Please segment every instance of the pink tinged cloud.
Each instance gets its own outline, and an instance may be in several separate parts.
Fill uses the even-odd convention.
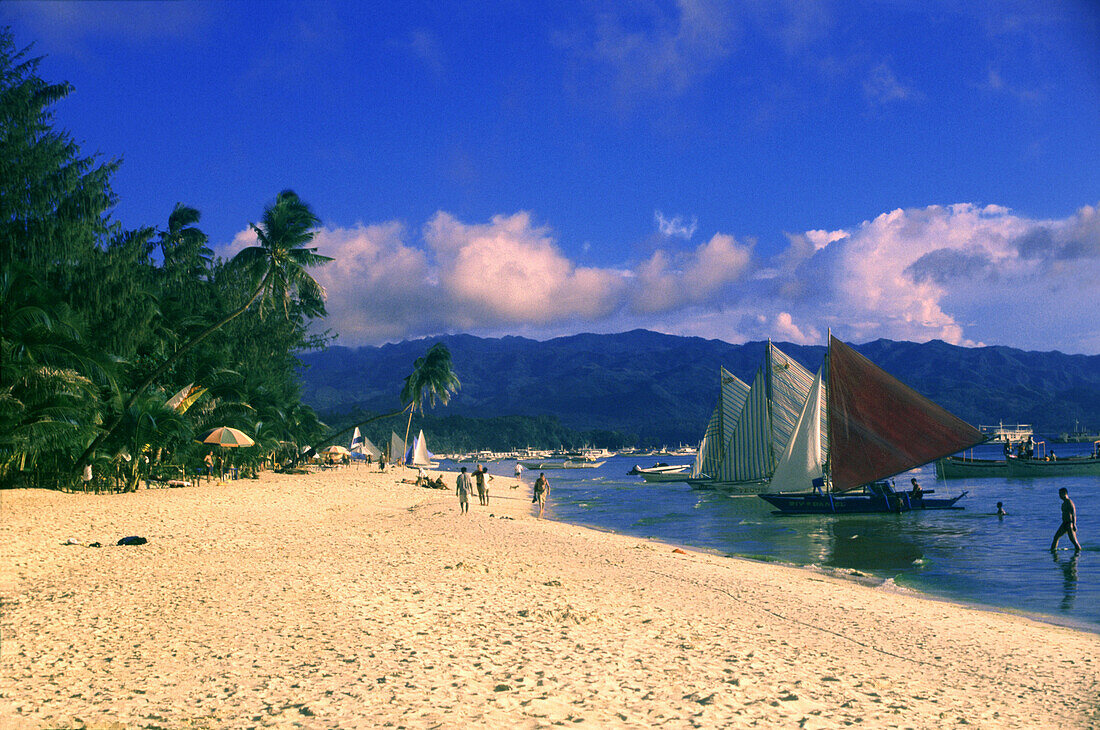
[[[922,341],[935,338],[966,345],[987,341],[1042,349],[1100,353],[1100,328],[1091,303],[1100,299],[1100,210],[1089,205],[1063,220],[1030,220],[1002,207],[965,204],[890,211],[849,229],[788,234],[788,247],[767,259],[755,257],[752,246],[720,233],[690,251],[660,250],[630,269],[581,267],[562,252],[549,229],[532,223],[529,213],[497,216],[484,223],[467,224],[444,212],[436,213],[416,238],[397,222],[319,230],[315,242],[322,253],[336,260],[314,272],[328,291],[329,318],[321,326],[340,332],[348,344],[375,343],[448,332],[558,334],[585,330],[616,331],[637,327],[737,341],[770,337],[802,343],[823,343],[828,327],[844,339],[860,342],[881,337]],[[251,231],[243,231],[219,252],[228,257],[256,241]]]
[[[550,323],[563,318],[599,319],[607,316],[618,307],[625,284],[621,273],[612,270],[577,266],[561,252],[547,229],[532,225],[529,213],[521,212],[508,216],[494,216],[488,224],[464,224],[445,212],[439,212],[425,226],[424,239],[438,262],[440,286],[447,298],[472,321],[483,323]]]
[[[693,251],[674,262],[671,254],[662,249],[655,251],[651,257],[637,267],[632,299],[632,309],[639,313],[655,313],[708,302],[729,285],[743,278],[751,263],[751,246],[739,244],[731,235],[716,234],[708,241],[700,245]]]

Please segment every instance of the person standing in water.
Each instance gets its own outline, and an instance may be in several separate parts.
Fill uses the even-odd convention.
[[[1067,489],[1063,487],[1059,491],[1059,496],[1062,501],[1061,510],[1062,522],[1055,534],[1052,541],[1050,549],[1052,551],[1056,550],[1059,540],[1063,535],[1067,535],[1074,546],[1075,552],[1079,552],[1081,549],[1076,533],[1076,512],[1074,503],[1069,497]]]
[[[543,472],[541,473],[534,483],[533,491],[534,501],[537,502],[539,509],[538,517],[542,518],[544,511],[546,500],[549,490],[549,484]]]

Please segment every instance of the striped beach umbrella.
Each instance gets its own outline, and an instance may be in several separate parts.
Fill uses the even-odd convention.
[[[196,441],[207,444],[218,445],[228,448],[239,447],[246,447],[254,445],[254,440],[244,433],[234,428],[228,427],[218,427],[205,432],[198,437]]]

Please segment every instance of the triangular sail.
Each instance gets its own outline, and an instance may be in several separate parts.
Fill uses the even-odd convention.
[[[422,429],[413,443],[409,448],[405,456],[405,463],[409,466],[430,466],[432,454],[428,451],[423,431]]]
[[[747,397],[750,387],[723,367],[720,367],[720,387],[718,403],[709,421],[705,432],[696,453],[696,457],[691,473],[691,478],[708,477],[712,479],[719,477],[723,462],[728,459],[726,447],[735,430]]]
[[[370,456],[376,459],[382,454],[381,450],[371,442],[369,438],[362,436],[357,426],[356,428],[349,449],[350,453],[366,456]]]
[[[813,380],[804,406],[797,420],[792,437],[780,458],[772,477],[770,488],[777,491],[808,489],[814,479],[822,477],[823,466],[821,429],[823,392],[821,370],[819,370]]]
[[[391,462],[396,463],[398,459],[402,459],[405,453],[405,444],[402,438],[398,436],[395,432],[391,431],[391,435],[389,453],[389,458]]]
[[[723,461],[718,481],[729,482],[757,481],[769,478],[773,465],[771,456],[766,377],[763,369],[758,369],[748,395],[740,418],[726,450],[727,458]]]
[[[831,480],[833,491],[843,492],[875,480],[891,476],[983,442],[986,437],[979,431],[891,376],[849,346],[830,335],[828,374],[828,418]]]
[[[719,404],[713,412],[698,448],[691,472],[691,478],[700,478],[704,475],[711,476],[717,474],[722,454],[722,444],[720,432],[720,415],[721,405]]]
[[[721,385],[719,406],[721,411],[720,416],[718,446],[727,445],[734,434],[741,417],[750,390],[750,386],[732,374],[723,367],[720,367],[720,379]],[[725,460],[728,456],[722,452],[720,459]],[[716,471],[707,472],[713,475]]]
[[[815,378],[814,374],[798,363],[769,342],[768,354],[769,360],[772,454],[777,463],[789,444]]]

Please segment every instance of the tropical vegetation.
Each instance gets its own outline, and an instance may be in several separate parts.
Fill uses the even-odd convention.
[[[52,108],[73,90],[67,83],[49,83],[37,75],[41,60],[17,48],[10,31],[0,29],[0,296],[0,487],[135,488],[142,479],[181,480],[197,471],[212,447],[197,443],[195,437],[214,427],[233,426],[254,438],[255,446],[216,454],[245,471],[296,459],[303,449],[331,431],[301,399],[299,354],[323,348],[333,337],[319,326],[325,314],[325,294],[312,272],[329,260],[311,245],[320,219],[291,189],[280,192],[250,227],[257,242],[229,259],[216,256],[200,226],[201,212],[180,202],[169,206],[166,223],[127,230],[111,217],[117,199],[110,182],[121,161],[85,156],[68,133],[55,128]],[[445,398],[458,384],[452,373],[439,371],[429,353],[429,368],[416,368],[410,398]]]

